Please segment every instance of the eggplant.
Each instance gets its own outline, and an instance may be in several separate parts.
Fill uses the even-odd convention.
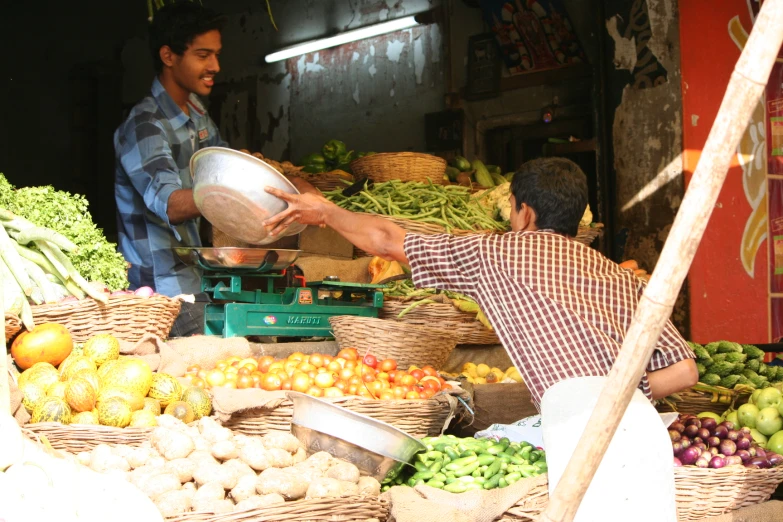
[[[714,456],[710,461],[709,463],[709,467],[715,469],[719,469],[725,466],[726,464],[725,459],[722,457],[718,456]]]
[[[685,422],[686,427],[690,425],[694,425],[698,429],[702,427],[701,425],[701,421],[697,418],[692,418]]]
[[[772,467],[775,467],[783,463],[783,456],[779,455],[779,454],[767,451],[766,453],[766,457]]]
[[[759,468],[766,469],[770,467],[770,462],[765,458],[759,457],[755,457],[751,459],[750,458],[749,464],[758,466]]]
[[[727,456],[725,459],[725,466],[739,465],[743,465],[743,461],[742,460],[739,456],[735,455],[730,455],[732,456]]]
[[[722,440],[722,439],[726,439],[728,436],[728,431],[729,431],[727,427],[721,425],[717,425],[713,431],[713,435],[717,437]]]
[[[718,424],[716,420],[712,418],[708,417],[703,417],[705,418],[701,418],[701,427],[710,431],[711,433],[716,428]]]
[[[696,447],[701,451],[707,449],[707,446],[702,441],[698,441],[698,442],[692,445],[691,447]]]
[[[748,450],[751,446],[751,439],[748,438],[744,436],[740,436],[736,442],[737,448],[740,450]]]
[[[746,436],[750,438],[751,434],[751,429],[747,427],[742,427],[740,430],[741,433]]]
[[[736,456],[740,457],[743,463],[748,461],[752,458],[749,452],[745,449],[740,449],[736,451],[735,456]]]
[[[757,451],[758,447],[753,445],[751,445],[748,449],[748,451],[750,454],[752,458],[757,457]]]
[[[763,448],[759,447],[756,447],[756,456],[762,458],[767,458],[767,456],[766,452]]]
[[[727,420],[720,423],[719,426],[723,426],[725,427],[730,431],[735,429],[735,426],[733,422]]]
[[[676,457],[673,457],[673,463],[674,467],[682,467],[683,465],[681,461]]]
[[[737,448],[736,443],[729,439],[725,439],[720,442],[719,448],[721,453],[727,456],[735,455]]]
[[[718,437],[716,436],[712,436],[707,439],[707,444],[711,447],[716,447],[720,445],[721,441],[722,440]]]
[[[698,447],[692,446],[687,449],[682,451],[678,457],[684,465],[691,465],[695,463],[697,459],[701,456],[701,451]]]
[[[683,434],[687,436],[692,438],[697,436],[699,431],[699,427],[695,424],[691,424],[686,426],[683,432]]]
[[[680,454],[683,450],[683,446],[681,442],[677,441],[679,442],[676,442],[672,443],[672,447],[673,453],[675,456]]]
[[[709,452],[714,456],[718,455],[720,453],[718,448],[715,446],[713,446],[709,448]]]
[[[737,442],[740,436],[740,432],[736,430],[730,429],[727,434],[727,438],[732,441]]]
[[[695,463],[696,467],[703,468],[708,468],[710,464],[710,460],[708,460],[704,458],[699,458]]]
[[[751,469],[761,469],[759,465],[750,463],[746,463],[745,466],[746,468]]]
[[[704,458],[702,459],[710,460],[714,455],[711,451],[707,450],[703,450],[705,451],[702,451],[699,458]]]
[[[692,445],[692,442],[687,437],[683,436],[679,442],[681,446],[682,449],[686,449]]]
[[[708,438],[712,436],[711,432],[706,428],[703,427],[699,429],[698,434],[698,435],[702,440],[707,441]]]
[[[673,430],[677,431],[681,433],[685,430],[685,425],[678,421],[676,421],[669,426],[669,430]]]
[[[681,437],[681,432],[671,429],[668,430],[668,431],[670,438],[672,442],[676,442],[680,441]]]

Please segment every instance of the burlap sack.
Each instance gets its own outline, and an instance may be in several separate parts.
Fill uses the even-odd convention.
[[[455,494],[427,486],[419,486],[415,488],[395,486],[381,496],[391,501],[391,510],[389,522],[491,522],[497,520],[518,502],[532,494],[539,495],[546,491],[547,474],[533,478],[525,479],[505,488],[486,491],[478,490]],[[532,518],[540,513],[515,513],[516,516]]]
[[[369,283],[371,279],[368,270],[369,263],[372,258],[366,257],[353,260],[343,260],[320,256],[301,256],[295,263],[302,271],[307,281],[319,281],[328,276],[338,276],[342,282]]]
[[[20,426],[22,426],[28,422],[32,418],[26,410],[22,404],[23,394],[19,389],[17,383],[17,374],[13,360],[10,354],[7,355],[8,375],[8,381],[10,393],[10,411]]]
[[[783,502],[779,501],[770,501],[767,502],[743,508],[715,517],[704,518],[701,522],[778,522],[783,520]]]

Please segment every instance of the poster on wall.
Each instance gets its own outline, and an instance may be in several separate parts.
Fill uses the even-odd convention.
[[[771,238],[770,245],[770,291],[774,294],[783,294],[783,179],[773,179],[769,180],[768,192],[769,194],[769,233]]]
[[[774,66],[767,85],[766,92],[766,108],[765,106],[767,124],[766,129],[768,138],[767,143],[768,174],[783,174],[783,63],[777,62]]]
[[[494,33],[504,61],[511,75],[554,69],[586,62],[586,58],[561,0],[482,0],[481,4],[484,17]]]

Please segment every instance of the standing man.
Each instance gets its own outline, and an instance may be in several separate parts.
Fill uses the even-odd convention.
[[[201,247],[199,233],[200,213],[194,202],[189,162],[195,151],[210,146],[226,146],[199,98],[211,94],[216,74],[220,71],[218,58],[221,51],[221,19],[213,12],[196,3],[180,2],[166,6],[156,13],[149,30],[149,41],[156,72],[149,94],[134,107],[114,135],[116,159],[115,188],[120,251],[131,265],[128,275],[132,289],[147,285],[163,295],[196,294],[197,303],[184,303],[170,336],[184,336],[202,332],[204,307],[208,297],[200,292],[200,273],[195,267],[185,265],[175,257],[173,248],[184,246]]]
[[[565,158],[544,158],[524,163],[516,173],[511,184],[511,232],[501,235],[478,235],[462,236],[413,234],[382,218],[347,211],[314,194],[290,195],[269,187],[267,191],[288,202],[288,209],[264,222],[272,233],[279,233],[292,223],[325,224],[368,253],[410,264],[413,281],[418,286],[461,292],[474,298],[489,319],[510,357],[523,376],[537,409],[546,390],[557,382],[574,377],[607,375],[619,352],[646,283],[594,250],[573,240],[587,202],[587,185],[585,175],[577,165]],[[650,399],[658,399],[692,386],[699,380],[693,353],[677,330],[668,321],[638,388]]]

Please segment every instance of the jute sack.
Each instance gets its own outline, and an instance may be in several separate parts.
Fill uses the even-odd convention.
[[[545,474],[537,477],[521,480],[506,488],[489,490],[476,490],[458,494],[454,494],[438,489],[422,485],[414,487],[395,486],[380,497],[391,501],[391,510],[389,522],[484,522],[490,522],[500,519],[507,511],[529,495],[536,489],[546,491],[547,475]]]
[[[30,414],[27,411],[22,404],[23,394],[18,388],[17,381],[18,372],[16,371],[14,362],[10,354],[7,355],[8,375],[8,381],[10,392],[10,411],[19,425],[22,426],[28,422],[31,418]]]

